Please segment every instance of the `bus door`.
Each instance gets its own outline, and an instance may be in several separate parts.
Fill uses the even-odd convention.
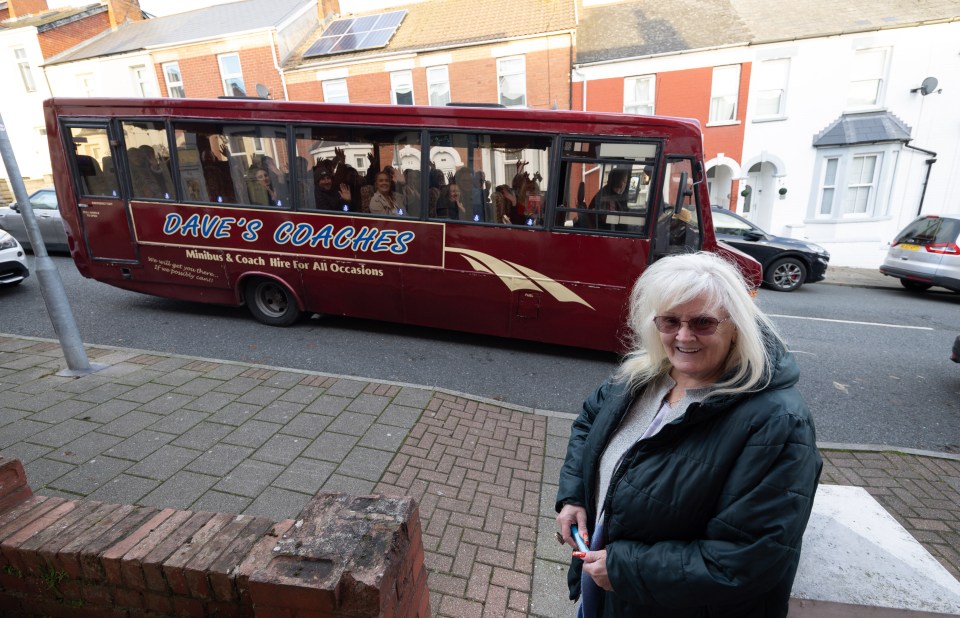
[[[549,302],[536,327],[530,322],[527,327],[570,333],[570,342],[574,345],[603,349],[618,349],[618,328],[624,323],[629,292],[633,283],[646,267],[653,221],[651,215],[657,194],[654,183],[660,146],[656,141],[607,137],[569,137],[563,139],[560,160],[561,179],[556,197],[552,233],[548,235],[551,272],[568,292],[565,296],[550,295],[564,302],[552,302],[552,298],[543,296]]]
[[[83,236],[90,257],[95,260],[133,262],[138,262],[128,207],[120,188],[118,170],[117,147],[118,141],[107,123],[66,123],[65,128],[68,154],[74,182]]]

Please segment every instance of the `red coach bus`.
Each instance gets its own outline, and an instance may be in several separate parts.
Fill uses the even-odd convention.
[[[761,282],[760,265],[743,254],[717,244],[711,221],[699,124],[691,120],[613,114],[464,107],[342,105],[245,99],[50,99],[44,105],[57,195],[74,261],[82,275],[128,290],[183,300],[247,306],[255,318],[270,325],[291,325],[304,312],[352,316],[606,350],[619,350],[629,288],[648,263],[675,251],[719,251],[737,263],[755,286]]]

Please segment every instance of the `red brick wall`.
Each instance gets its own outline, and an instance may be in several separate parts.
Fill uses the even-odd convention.
[[[555,106],[559,109],[569,109],[569,48],[556,48],[524,54],[526,67],[526,94],[528,107],[545,109]],[[456,53],[448,68],[452,101],[461,102],[475,102],[498,103],[497,74],[497,60],[489,55],[487,48],[476,48]],[[350,103],[390,104],[390,73],[381,70],[382,64],[380,60],[368,74],[351,67],[351,75],[346,79]],[[314,80],[301,81],[291,80],[288,89],[291,100],[323,101],[321,83]],[[419,105],[429,105],[425,67],[416,67],[412,69],[415,103]]]
[[[207,54],[195,50],[190,54],[176,59],[180,69],[186,96],[190,98],[215,98],[224,95],[219,67],[218,54],[209,49]],[[284,96],[281,78],[273,63],[273,57],[270,46],[240,49],[239,54],[244,83],[248,96],[256,96],[255,85],[260,82],[270,89],[272,99],[282,100]],[[166,96],[166,81],[162,71],[162,66],[165,62],[155,64],[162,96]]]
[[[41,615],[73,618],[148,615],[158,618],[214,615],[299,618],[316,618],[378,615],[411,618],[425,618],[431,615],[418,509],[412,499],[318,493],[299,515],[300,527],[291,519],[278,523],[259,517],[117,505],[24,494],[28,489],[19,461],[0,459],[0,615],[11,618]],[[384,547],[384,554],[369,551],[370,547]]]
[[[719,126],[708,126],[713,67],[706,67],[657,73],[655,110],[658,115],[698,118],[703,128],[706,158],[710,159],[721,153],[735,160],[741,160],[744,135],[744,121],[748,99],[748,89],[751,65],[747,63],[741,65],[740,87],[737,116],[739,123]],[[623,99],[624,77],[591,80],[587,84],[587,109],[591,111],[623,112]],[[582,109],[582,83],[575,83],[574,88],[573,103],[574,109]]]
[[[65,50],[91,38],[104,31],[109,29],[109,19],[107,11],[96,14],[38,34],[39,43],[44,58],[47,59]]]

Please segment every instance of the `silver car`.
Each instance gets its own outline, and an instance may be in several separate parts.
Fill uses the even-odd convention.
[[[69,251],[66,234],[62,223],[55,191],[53,187],[48,187],[37,190],[29,196],[30,202],[40,229],[41,235],[47,250],[51,252],[62,252]],[[26,233],[25,225],[17,204],[13,203],[6,207],[0,207],[0,229],[5,230],[15,237],[24,248],[32,251],[32,247]]]
[[[901,231],[891,243],[886,258],[880,268],[880,272],[885,275],[898,278],[903,286],[909,290],[920,291],[926,290],[934,286],[939,286],[960,293],[960,216],[937,216],[929,215],[917,218]]]

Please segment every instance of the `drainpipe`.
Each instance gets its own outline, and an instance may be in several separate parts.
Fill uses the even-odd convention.
[[[937,161],[937,153],[932,151],[917,147],[905,142],[904,146],[931,156],[931,158],[925,160],[927,168],[917,212],[918,217],[921,215],[925,197],[933,164]]]
[[[287,84],[283,68],[280,66],[277,51],[276,30],[271,30],[271,51],[275,69],[278,71],[281,81],[285,101],[290,101],[287,88]]]

